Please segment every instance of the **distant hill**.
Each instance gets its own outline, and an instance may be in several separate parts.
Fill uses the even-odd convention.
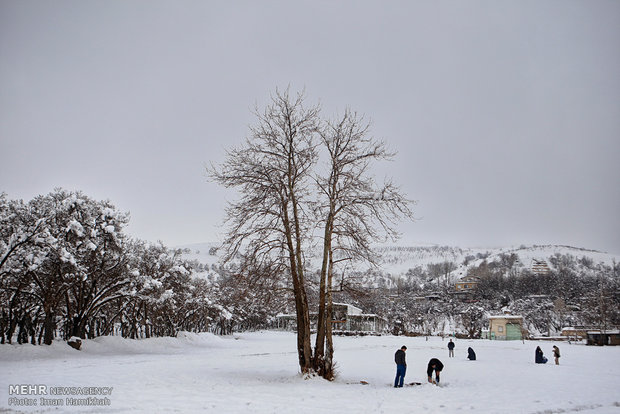
[[[499,313],[506,309],[524,317],[530,335],[558,335],[564,326],[601,324],[601,320],[613,327],[620,318],[616,292],[620,256],[592,250],[568,246],[550,245],[517,246],[498,248],[470,248],[419,244],[414,246],[396,245],[384,245],[375,247],[381,258],[378,268],[359,263],[337,271],[334,280],[336,301],[355,305],[367,312],[379,314],[386,318],[393,332],[412,332],[436,334],[450,334],[456,332],[474,335],[486,326],[488,315]],[[223,251],[217,243],[201,243],[178,247],[188,249],[185,257],[201,263],[195,276],[217,283],[224,274],[219,267]],[[269,304],[255,302],[256,309],[261,309],[266,316],[293,312],[294,305],[276,301]],[[480,277],[483,288],[470,292],[456,290],[455,283],[467,274]],[[319,262],[316,256],[311,258],[307,279],[318,278]],[[233,297],[231,309],[242,309],[243,304]],[[307,285],[315,294],[317,285],[315,280]],[[243,292],[250,300],[254,293]]]
[[[377,248],[383,259],[381,267],[394,275],[403,274],[417,266],[426,266],[433,263],[454,262],[458,267],[452,274],[458,278],[465,276],[468,269],[479,266],[484,259],[489,263],[502,261],[503,257],[514,255],[518,256],[516,267],[523,269],[531,269],[535,262],[546,262],[550,270],[557,270],[553,257],[564,256],[571,256],[579,260],[585,259],[593,265],[601,263],[610,267],[615,263],[620,263],[620,256],[588,249],[557,245],[543,245],[523,246],[485,249],[481,248],[467,248],[444,246],[416,246],[412,247],[400,246],[385,246]]]
[[[378,269],[372,268],[367,264],[357,263],[350,267],[349,271],[369,273],[377,277],[389,276],[393,278],[404,277],[409,271],[418,267],[425,268],[430,265],[448,262],[453,262],[456,268],[450,273],[450,280],[455,281],[466,275],[469,270],[480,265],[485,259],[487,263],[499,263],[516,254],[516,261],[512,264],[513,268],[521,270],[526,269],[530,270],[538,263],[544,263],[550,271],[556,270],[561,263],[560,257],[572,257],[589,269],[595,269],[597,264],[611,266],[615,263],[620,263],[620,256],[593,250],[568,246],[554,245],[541,245],[494,248],[469,248],[424,244],[415,246],[387,245],[376,246],[376,250],[382,258]],[[176,247],[190,250],[186,257],[211,267],[218,264],[222,256],[221,244],[205,242],[205,243],[190,244]],[[311,266],[314,270],[318,269],[318,260],[313,260]]]

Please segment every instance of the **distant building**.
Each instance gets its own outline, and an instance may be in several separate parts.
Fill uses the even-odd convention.
[[[332,327],[334,331],[359,331],[379,333],[384,331],[387,327],[387,320],[375,314],[369,314],[363,313],[361,309],[349,304],[345,304],[333,303]]]
[[[547,301],[551,299],[551,296],[549,295],[537,294],[535,295],[528,295],[527,298],[538,302],[542,302]]]
[[[349,304],[333,303],[332,326],[332,330],[336,333],[353,333],[360,332],[378,334],[387,331],[387,320],[379,315],[363,313],[361,309]],[[292,314],[278,314],[276,318],[278,329],[291,330],[296,330],[296,315]],[[316,331],[317,313],[311,313],[311,319],[312,329]]]
[[[570,340],[579,340],[586,339],[588,335],[587,336],[588,331],[592,329],[588,327],[582,326],[573,326],[567,327],[562,328],[561,335],[566,337]]]
[[[598,329],[594,330],[589,330],[587,333],[587,345],[620,345],[620,330],[616,329],[609,329],[605,330]]]
[[[455,284],[455,290],[458,291],[470,291],[474,289],[479,284],[480,280],[478,277],[474,276],[466,276],[458,280]]]
[[[524,321],[522,316],[504,314],[504,315],[489,316],[489,322],[488,339],[497,340],[519,340],[523,339],[524,325]]]
[[[550,269],[548,266],[547,262],[544,260],[532,259],[530,269],[534,274],[539,275],[545,275],[549,273],[550,273]]]

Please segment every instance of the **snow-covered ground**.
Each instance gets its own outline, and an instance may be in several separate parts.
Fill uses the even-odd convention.
[[[0,345],[0,412],[72,412],[123,413],[127,412],[234,413],[530,413],[620,413],[620,347],[591,347],[579,344],[558,343],[562,353],[560,366],[534,364],[534,350],[539,344],[550,360],[552,342],[516,341],[456,340],[455,358],[448,358],[447,341],[440,338],[372,337],[336,337],[335,342],[339,376],[333,384],[317,378],[303,379],[297,372],[294,334],[283,332],[257,332],[218,337],[208,334],[182,334],[177,338],[157,338],[134,341],[115,337],[105,337],[85,341],[80,352],[59,341],[51,346]],[[112,387],[111,393],[93,397],[108,398],[110,405],[100,407],[74,406],[50,407],[9,405],[10,399],[65,400],[66,396],[51,394],[53,387],[101,387],[102,393]],[[421,382],[425,385],[394,389],[391,385],[395,374],[394,353],[402,345],[408,346],[406,382]],[[426,383],[426,363],[432,357],[439,357],[445,363],[441,388]],[[16,395],[14,385],[43,385],[47,395]],[[476,350],[478,361],[467,361],[465,350],[470,346]],[[89,396],[75,395],[75,399],[85,399]]]

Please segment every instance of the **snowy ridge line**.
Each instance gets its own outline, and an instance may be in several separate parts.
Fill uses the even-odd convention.
[[[612,267],[620,263],[620,256],[594,250],[564,245],[517,245],[495,248],[467,248],[419,243],[413,246],[409,245],[387,244],[374,246],[380,258],[379,268],[363,263],[348,264],[345,270],[347,277],[358,285],[370,289],[386,288],[390,289],[395,288],[399,280],[409,284],[414,279],[422,288],[447,282],[453,284],[472,273],[476,274],[476,268],[484,263],[505,265],[506,259],[510,258],[510,273],[520,273],[524,271],[536,272],[539,266],[550,271],[557,271],[567,258],[575,262],[571,265],[579,275],[591,276],[600,270],[599,265]],[[196,271],[193,277],[203,279],[215,284],[221,277],[221,260],[223,249],[219,243],[198,243],[179,247],[186,249],[185,258],[202,264],[201,270]],[[309,275],[318,272],[320,264],[315,257],[307,260]],[[445,264],[449,264],[452,268],[447,274],[440,268]],[[516,255],[517,259],[514,263],[511,257]]]
[[[579,258],[583,256],[591,258],[595,263],[602,262],[608,265],[615,261],[620,263],[620,256],[596,250],[565,245],[526,245],[495,248],[470,248],[455,246],[428,245],[411,246],[403,245],[381,245],[375,246],[375,250],[382,258],[380,268],[384,271],[395,274],[406,272],[409,268],[447,261],[452,261],[459,264],[469,256],[484,256],[489,262],[503,254],[517,253],[524,261],[533,258],[547,258],[555,254],[570,255]],[[220,263],[222,248],[221,244],[213,243],[200,243],[177,246],[175,248],[188,249],[187,257],[205,264],[214,265]],[[369,269],[369,265],[355,264],[351,266],[351,271],[364,271]],[[318,266],[310,259],[310,267],[313,268]]]

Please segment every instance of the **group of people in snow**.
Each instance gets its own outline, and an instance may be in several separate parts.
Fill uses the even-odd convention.
[[[406,354],[407,347],[403,345],[395,354],[395,361],[397,366],[396,379],[395,377],[394,387],[397,388],[403,387],[404,383],[404,379],[406,372]],[[432,358],[429,362],[427,368],[428,383],[439,384],[440,379],[440,373],[444,367],[442,362],[436,358]],[[435,374],[435,378],[433,380],[433,373]]]
[[[450,339],[447,346],[449,351],[449,357],[454,357],[454,353],[455,343]],[[471,347],[468,347],[468,357],[466,357],[470,360],[476,360],[476,355],[474,351]]]
[[[406,363],[406,353],[407,347],[404,345],[395,352],[395,361],[397,368],[394,384],[395,388],[403,387],[407,364]],[[440,373],[444,367],[443,363],[438,358],[433,358],[428,362],[427,371],[428,382],[434,384],[438,385],[440,381]],[[542,349],[538,345],[535,352],[535,362],[544,364],[548,361],[546,357],[544,357]],[[454,352],[455,344],[451,338],[447,345],[449,352],[449,357],[454,357]],[[560,352],[558,347],[554,345],[553,350],[556,365],[559,365]],[[467,358],[470,360],[476,360],[476,355],[474,351],[471,347],[468,347],[468,354]],[[435,374],[435,378],[433,378],[433,373]]]
[[[547,362],[548,362],[548,360],[544,355],[542,349],[538,345],[535,351],[535,363],[543,364]],[[552,350],[554,357],[555,365],[559,365],[560,351],[558,347],[554,345]]]
[[[406,372],[406,353],[407,347],[403,345],[395,354],[395,361],[397,368],[396,377],[394,383],[394,387],[397,388],[403,387],[404,383],[404,379]],[[440,374],[444,367],[443,363],[438,358],[431,358],[428,363],[427,368],[427,372],[428,382],[434,384],[438,385],[440,381]],[[451,339],[448,346],[449,350],[449,356],[453,356],[454,344]],[[475,360],[475,354],[471,348],[469,348],[470,355],[467,358]]]

